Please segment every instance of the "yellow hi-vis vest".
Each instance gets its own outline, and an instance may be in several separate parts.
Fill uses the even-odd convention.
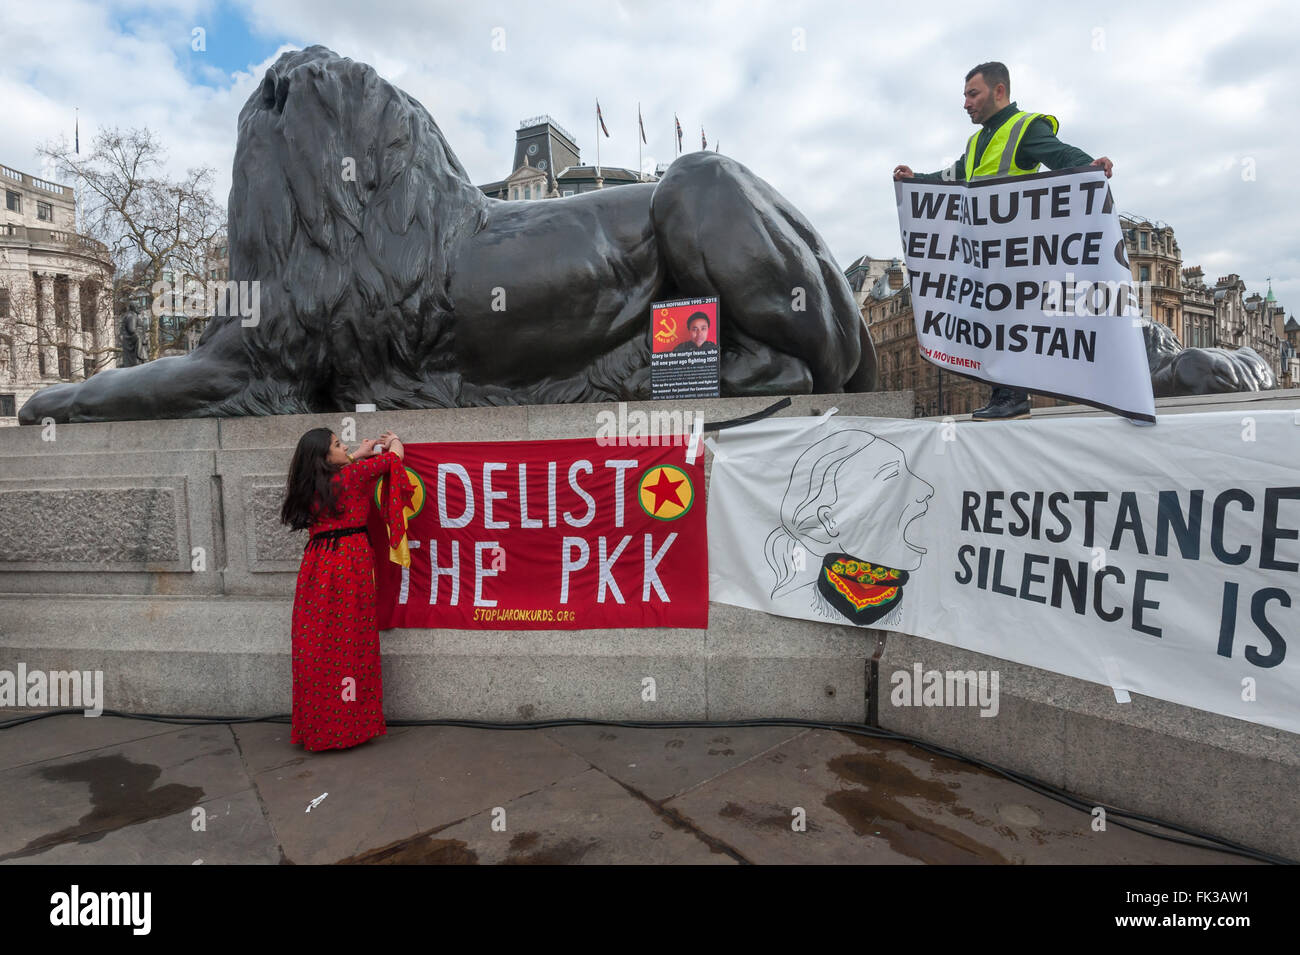
[[[1045,114],[1020,111],[1008,118],[995,132],[977,162],[976,151],[979,132],[972,135],[968,143],[965,161],[965,174],[967,183],[982,178],[1031,174],[1039,168],[1037,163],[1030,168],[1022,168],[1015,163],[1015,153],[1029,125],[1035,119],[1041,117],[1050,122],[1054,134],[1060,129],[1056,117]]]

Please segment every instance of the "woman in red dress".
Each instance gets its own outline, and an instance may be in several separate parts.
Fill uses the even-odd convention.
[[[393,432],[386,432],[379,441],[364,440],[354,459],[331,430],[322,427],[308,432],[299,441],[291,464],[281,521],[296,530],[311,528],[297,580],[292,619],[292,717],[290,743],[302,743],[308,751],[351,747],[387,732],[382,710],[381,658],[376,618],[376,589],[372,551],[365,528],[376,480],[385,475],[392,477],[385,490],[382,514],[394,548],[406,531],[402,511],[411,491],[402,463],[404,448]]]

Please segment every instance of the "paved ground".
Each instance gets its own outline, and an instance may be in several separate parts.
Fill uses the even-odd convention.
[[[0,862],[18,863],[514,863],[1093,863],[1228,864],[1243,861],[1232,855],[1170,843],[1115,827],[1094,833],[1089,816],[980,769],[903,744],[826,730],[793,728],[655,729],[585,726],[519,731],[434,727],[390,727],[388,734],[352,750],[310,754],[290,744],[285,723],[183,726],[117,718],[52,717],[0,732]]]

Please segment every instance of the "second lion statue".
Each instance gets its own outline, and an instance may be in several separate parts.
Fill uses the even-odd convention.
[[[650,303],[664,298],[717,295],[722,318],[721,375],[723,395],[866,391],[876,386],[875,352],[848,283],[810,222],[770,186],[732,158],[703,151],[680,156],[657,183],[633,184],[545,202],[491,200],[474,185],[424,106],[367,66],[316,46],[282,55],[241,110],[229,206],[230,278],[260,285],[256,324],[235,315],[213,317],[193,353],[99,373],[85,382],[56,385],[39,392],[21,408],[20,423],[335,412],[372,402],[380,409],[648,399]]]

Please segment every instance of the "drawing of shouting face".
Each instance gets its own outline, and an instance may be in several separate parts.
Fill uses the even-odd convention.
[[[935,488],[908,469],[902,449],[866,431],[847,429],[830,434],[805,450],[794,463],[781,507],[782,524],[770,533],[766,545],[767,560],[777,578],[772,597],[815,582],[819,593],[846,618],[859,625],[871,622],[899,606],[909,571],[919,568],[926,550],[917,540],[912,524],[926,513]]]

